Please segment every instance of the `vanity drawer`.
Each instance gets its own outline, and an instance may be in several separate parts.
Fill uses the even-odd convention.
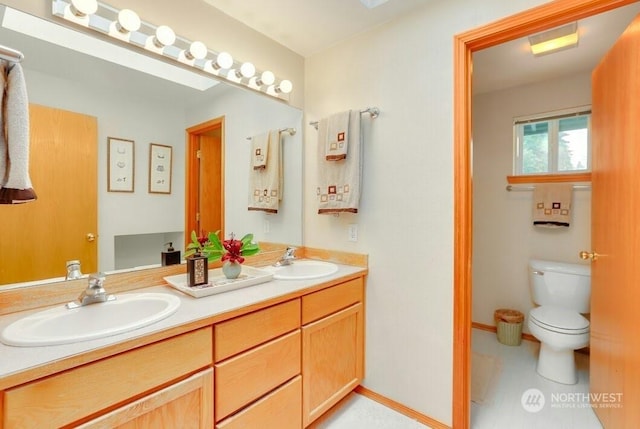
[[[300,429],[302,426],[302,377],[298,376],[283,386],[262,398],[240,412],[228,418],[216,425],[216,429],[239,429],[250,428],[273,429]]]
[[[217,422],[221,420],[290,379],[301,373],[301,334],[300,329],[215,365],[215,414]]]
[[[300,328],[300,300],[296,299],[245,315],[214,325],[214,354],[216,363],[296,329]]]
[[[364,279],[361,277],[302,297],[302,324],[304,325],[345,308],[353,304],[364,300]]]
[[[212,355],[211,327],[207,327],[69,370],[47,378],[7,390],[4,394],[4,427],[58,427],[66,425],[166,384],[178,378],[211,365]]]

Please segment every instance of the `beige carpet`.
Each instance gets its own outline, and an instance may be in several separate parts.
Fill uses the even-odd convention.
[[[472,352],[471,363],[471,401],[480,404],[486,403],[490,399],[492,391],[495,386],[501,367],[501,363],[498,357],[494,356],[481,354]]]

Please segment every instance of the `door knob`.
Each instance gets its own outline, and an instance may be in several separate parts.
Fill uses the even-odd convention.
[[[92,233],[87,233],[86,236],[87,241],[91,242],[95,241],[95,235]]]
[[[579,254],[580,258],[584,260],[591,259],[589,260],[596,261],[600,255],[595,252],[593,252],[581,251]]]

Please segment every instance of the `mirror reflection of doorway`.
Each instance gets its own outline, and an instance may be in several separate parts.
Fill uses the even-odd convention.
[[[191,230],[199,234],[220,231],[220,238],[224,237],[224,116],[194,126],[187,129],[188,139],[187,157],[186,204],[185,224],[186,223],[185,239],[187,243],[191,240]]]

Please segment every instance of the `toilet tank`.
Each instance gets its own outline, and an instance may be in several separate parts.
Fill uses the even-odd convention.
[[[539,305],[551,305],[569,309],[582,313],[590,313],[590,297],[591,285],[590,266],[551,261],[532,259],[529,264],[529,275],[530,285],[533,301]]]

